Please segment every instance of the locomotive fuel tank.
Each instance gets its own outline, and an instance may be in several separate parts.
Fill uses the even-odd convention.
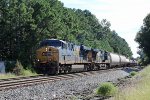
[[[84,65],[72,65],[72,69],[71,72],[77,72],[85,70],[84,69]]]

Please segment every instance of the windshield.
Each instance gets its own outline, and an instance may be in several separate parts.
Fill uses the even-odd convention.
[[[61,42],[58,40],[46,40],[44,41],[43,41],[40,43],[40,47],[46,46],[50,46],[59,47],[61,46]]]

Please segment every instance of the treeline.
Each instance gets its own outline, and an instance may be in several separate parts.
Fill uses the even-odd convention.
[[[150,63],[150,14],[149,14],[144,18],[143,23],[143,25],[142,25],[140,30],[137,34],[135,40],[137,42],[138,42],[140,50],[138,52],[139,56],[140,54],[141,61],[140,62],[145,65]]]
[[[76,44],[80,44],[82,43],[90,47],[106,50],[106,51],[118,53],[129,57],[133,56],[130,48],[127,43],[123,38],[119,37],[115,31],[111,31],[110,26],[111,24],[106,20],[99,21],[91,12],[87,10],[73,9],[67,8],[63,6],[63,3],[57,0],[0,0],[0,57],[4,60],[19,60],[24,64],[29,64],[33,61],[36,48],[37,48],[39,42],[44,39],[51,38],[55,38],[64,40],[76,43]]]

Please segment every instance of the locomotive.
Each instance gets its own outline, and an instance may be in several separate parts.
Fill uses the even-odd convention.
[[[102,50],[90,48],[81,44],[82,45],[77,45],[72,43],[61,40],[55,39],[47,39],[42,41],[41,40],[39,47],[36,51],[36,64],[35,69],[36,69],[38,73],[50,74],[67,73],[75,71],[85,71],[98,70],[102,68],[123,67],[129,65],[130,61],[125,56],[118,54],[112,53]]]

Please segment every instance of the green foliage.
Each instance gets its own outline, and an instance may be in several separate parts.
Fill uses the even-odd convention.
[[[20,61],[19,63],[18,59],[15,65],[15,68],[13,69],[13,73],[15,73],[15,75],[19,75],[18,76],[23,74],[23,67],[21,63]]]
[[[6,61],[5,64],[5,70],[7,73],[12,72],[13,72],[13,70],[15,67],[16,61]]]
[[[62,5],[64,4],[57,0],[1,0],[0,3],[0,33],[1,31],[0,38],[0,58],[11,61],[16,61],[17,59],[25,66],[31,65],[35,56],[35,51],[37,47],[39,42],[44,39],[51,38],[55,38],[64,40],[72,42],[79,44],[83,43],[87,46],[108,51],[122,54],[126,56],[131,57],[132,53],[129,46],[128,45],[125,40],[120,37],[113,31],[111,31],[110,26],[112,24],[105,19],[100,22],[98,20],[95,15],[93,15],[90,11],[86,10],[74,9],[67,8]]]
[[[33,72],[29,69],[25,70],[24,68],[22,71],[22,75],[25,76],[29,76],[38,75],[34,72]]]
[[[114,98],[114,100],[149,100],[150,98],[150,79],[149,81],[150,75],[150,66],[146,66],[143,70],[139,72],[138,77],[134,79],[131,80],[134,82],[130,85],[128,84],[126,88],[121,88]],[[134,84],[135,81],[136,84]],[[142,78],[139,78],[140,77]]]
[[[26,69],[25,70],[21,63],[20,61],[19,63],[18,59],[13,70],[13,73],[18,76],[30,76],[37,75],[34,70],[30,67],[29,67]]]
[[[150,61],[150,50],[149,52],[150,46],[150,40],[149,42],[150,38],[150,14],[148,14],[143,21],[143,25],[140,30],[137,34],[135,40],[137,43],[138,41],[139,47],[141,50],[142,48],[143,55],[141,55],[141,58],[144,64],[148,64]],[[144,59],[143,56],[144,56],[148,57]]]
[[[108,82],[107,82],[100,84],[100,85],[97,89],[96,93],[97,95],[106,96],[113,96],[117,91],[117,87],[115,87],[112,83]]]
[[[113,31],[112,34],[109,35],[110,41],[109,42],[115,53],[118,53],[124,55],[128,57],[131,57],[132,53],[130,49],[130,48],[127,43],[123,38],[119,37],[115,31]]]
[[[143,54],[140,54],[139,63],[140,65],[147,66],[148,65],[150,60],[148,59],[150,59],[145,53],[141,53]]]
[[[134,71],[133,71],[131,73],[130,71],[130,76],[134,76],[138,73]]]
[[[8,74],[0,74],[0,79],[3,79],[14,78],[17,76],[11,73],[6,73]]]

